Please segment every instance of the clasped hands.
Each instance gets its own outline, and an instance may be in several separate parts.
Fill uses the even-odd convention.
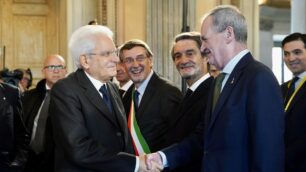
[[[150,153],[152,154],[147,154],[141,155],[139,156],[140,164],[139,168],[139,172],[159,172],[163,170],[164,168],[162,161],[162,159],[159,153]]]

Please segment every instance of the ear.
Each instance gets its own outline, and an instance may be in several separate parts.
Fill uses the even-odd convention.
[[[232,26],[228,26],[225,30],[224,33],[225,31],[225,35],[226,43],[230,43],[231,41],[235,40],[235,36],[234,31]]]
[[[84,69],[88,69],[89,67],[88,60],[89,60],[85,55],[81,55],[79,61],[80,59],[80,64]]]

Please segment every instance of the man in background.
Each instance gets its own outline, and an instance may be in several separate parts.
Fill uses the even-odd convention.
[[[20,93],[17,87],[4,83],[0,82],[0,149],[0,172],[22,172],[24,168],[27,158],[29,136],[23,122],[22,117],[22,107],[20,99]]]
[[[121,46],[119,55],[121,60],[124,64],[131,80],[134,82],[135,87],[129,89],[131,100],[125,103],[126,112],[128,113],[128,120],[130,132],[131,133],[136,153],[140,155],[144,153],[148,153],[151,151],[156,151],[166,146],[167,134],[171,123],[176,115],[174,111],[178,106],[182,98],[182,95],[179,89],[174,86],[168,81],[160,77],[152,70],[153,64],[153,54],[147,44],[140,40],[136,39],[128,41]],[[140,132],[134,132],[139,129]]]
[[[284,102],[284,106],[286,114],[285,119],[285,142],[286,172],[290,172],[294,171],[299,172],[306,171],[306,124],[305,126],[306,118],[306,108],[305,104],[306,100],[306,82],[305,84],[306,76],[306,34],[297,33],[293,33],[285,37],[283,41],[282,40],[283,58],[286,65],[292,73],[294,77],[290,80],[282,84],[281,86],[283,93]]]
[[[125,97],[126,93],[126,92],[133,84],[132,79],[131,81],[127,72],[123,63],[121,62],[120,61],[117,65],[117,70],[116,79],[119,83],[119,92],[123,100],[124,98]]]
[[[54,161],[54,152],[52,134],[51,127],[49,119],[48,109],[50,97],[49,92],[50,90],[57,81],[65,77],[67,73],[65,60],[62,56],[56,54],[52,55],[48,55],[44,60],[42,72],[44,79],[38,82],[36,88],[30,90],[25,92],[22,101],[24,108],[24,117],[26,126],[30,133],[31,134],[30,149],[28,161],[25,170],[26,172],[53,171]]]
[[[202,119],[206,109],[207,105],[208,97],[213,79],[213,77],[210,77],[207,66],[208,60],[200,51],[201,44],[201,40],[200,33],[196,32],[187,32],[177,35],[175,38],[172,46],[171,53],[172,58],[175,65],[182,78],[186,81],[188,88],[182,102],[180,104],[177,108],[176,116],[173,118],[173,122],[170,130],[167,136],[169,144],[177,143],[192,134],[195,130],[197,126]],[[193,162],[174,171],[200,171],[201,167],[201,154],[199,151],[198,156]]]

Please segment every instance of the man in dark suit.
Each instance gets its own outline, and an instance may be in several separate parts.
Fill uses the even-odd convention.
[[[208,96],[213,79],[208,72],[207,63],[208,59],[204,57],[200,50],[201,42],[200,33],[196,32],[187,32],[179,34],[175,37],[171,51],[171,55],[174,63],[177,69],[180,74],[185,80],[187,84],[188,88],[186,92],[183,100],[177,109],[176,115],[167,136],[169,145],[180,141],[191,134],[194,131],[201,120],[204,112],[205,112],[208,98]],[[201,156],[200,151],[198,157],[193,163],[188,164],[188,166],[181,167],[174,171],[200,171],[201,163],[200,164]]]
[[[245,18],[236,7],[226,5],[224,6],[218,6],[208,13],[203,19],[201,27],[201,35],[202,43],[201,50],[208,58],[210,63],[214,65],[221,71],[214,84],[214,88],[209,97],[210,101],[206,113],[205,119],[199,126],[193,136],[176,145],[163,150],[163,152],[157,153],[147,156],[148,169],[152,160],[167,166],[171,169],[191,161],[195,152],[201,151],[203,153],[202,164],[202,171],[209,172],[277,172],[284,172],[284,139],[283,135],[284,127],[284,118],[282,98],[280,88],[276,79],[270,69],[255,60],[247,48],[247,28]]]
[[[49,111],[52,123],[55,146],[55,171],[59,172],[68,171],[72,171],[76,172],[81,171],[101,171],[124,172],[130,172],[145,169],[144,162],[142,157],[138,158],[132,154],[134,153],[130,136],[127,128],[126,117],[117,86],[109,80],[116,75],[116,65],[119,60],[117,55],[117,51],[112,38],[113,33],[109,28],[99,25],[86,25],[76,30],[72,35],[69,42],[69,46],[71,54],[78,69],[64,79],[57,82],[53,87],[51,91],[51,99]]]
[[[17,88],[12,86],[8,84],[2,83],[0,81],[0,143],[0,172],[22,172],[24,168],[27,158],[29,136],[23,122],[22,117],[22,107],[20,99],[20,93]]]
[[[138,100],[132,103],[137,104],[135,107],[135,116],[131,114],[134,113],[133,108],[131,110],[131,100],[125,104],[126,111],[128,114],[129,124],[133,123],[130,119],[136,120],[133,124],[138,124],[138,126],[130,125],[130,131],[132,135],[135,150],[137,154],[147,153],[151,151],[156,151],[166,146],[167,131],[168,131],[170,124],[176,115],[173,110],[177,108],[182,98],[181,91],[166,80],[160,77],[152,70],[153,62],[153,54],[147,44],[140,40],[135,39],[125,42],[120,48],[120,60],[124,63],[129,75],[135,86],[135,88],[130,88],[128,91],[130,97],[137,96],[130,93],[138,92]],[[146,144],[140,147],[144,147],[148,146],[148,152],[140,150],[141,148],[137,147],[138,138],[143,137]],[[134,127],[139,128],[141,136],[137,135],[137,139],[133,133]]]
[[[133,86],[133,84],[132,79],[131,81],[127,72],[123,63],[121,62],[120,61],[117,65],[117,70],[116,79],[119,83],[119,92],[121,96],[121,97],[123,100],[126,96],[127,98],[126,93],[129,88]]]
[[[306,76],[306,34],[297,33],[293,33],[284,38],[282,42],[282,46],[284,54],[284,59],[286,66],[290,69],[294,76],[292,80],[282,84],[281,87],[282,88],[286,115],[285,122],[285,142],[286,172],[302,172],[306,171],[306,124],[305,126],[306,118],[306,108],[305,104],[306,100],[306,82],[305,84]]]
[[[30,90],[25,92],[22,98],[23,107],[25,123],[27,128],[30,132],[31,137],[29,157],[26,166],[25,171],[28,172],[53,171],[54,161],[54,151],[52,135],[50,122],[48,113],[44,114],[45,112],[43,107],[48,106],[49,102],[47,93],[58,80],[64,78],[67,73],[65,60],[62,56],[54,54],[55,55],[49,55],[45,58],[43,63],[42,72],[44,79],[38,82],[36,88]]]

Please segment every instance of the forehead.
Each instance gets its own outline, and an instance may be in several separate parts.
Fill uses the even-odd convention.
[[[108,36],[103,34],[98,34],[100,35],[97,35],[93,37],[92,38],[94,42],[95,45],[95,49],[102,50],[100,51],[105,51],[114,50],[115,49],[115,45],[112,39]]]
[[[173,50],[174,52],[187,50],[192,49],[200,49],[197,47],[197,43],[193,40],[189,39],[183,39],[185,40],[181,40],[175,43]]]
[[[61,64],[59,65],[64,65],[64,63],[63,59],[57,56],[51,56],[47,57],[47,60],[45,61],[45,65],[56,65]]]
[[[128,49],[123,50],[123,56],[125,57],[129,57],[141,55],[145,55],[146,54],[146,50],[145,48],[140,46],[135,46],[137,47],[133,47],[132,49],[126,50]]]
[[[207,17],[202,21],[201,30],[201,36],[206,36],[207,32],[209,32],[211,28],[212,24],[212,18],[213,17],[209,16]]]
[[[287,51],[291,51],[295,49],[303,49],[301,50],[305,49],[305,47],[304,43],[300,40],[294,40],[296,41],[291,41],[286,43],[284,46],[284,50]]]

